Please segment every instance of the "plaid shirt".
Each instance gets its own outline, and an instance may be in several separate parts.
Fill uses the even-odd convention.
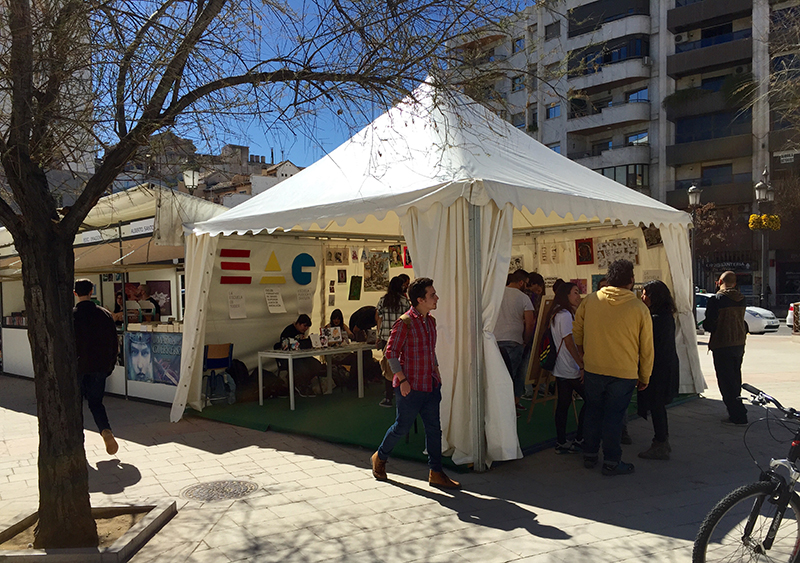
[[[441,384],[438,373],[435,351],[436,341],[436,320],[430,315],[423,316],[412,306],[407,312],[411,320],[407,326],[400,318],[394,323],[385,351],[385,356],[392,366],[399,362],[405,376],[408,380],[412,390],[427,392],[433,391],[434,387]],[[399,384],[397,370],[393,367],[395,374],[393,380],[393,386],[398,388]]]
[[[385,297],[381,297],[377,305],[377,314],[381,319],[381,325],[378,327],[379,331],[378,338],[383,341],[388,341],[392,328],[401,315],[407,311],[410,307],[410,301],[404,297],[400,297],[400,302],[398,307],[394,309],[390,309],[385,303]]]

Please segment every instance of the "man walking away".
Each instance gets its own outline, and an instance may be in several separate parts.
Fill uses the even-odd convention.
[[[504,361],[512,380],[516,407],[519,411],[524,409],[519,400],[524,394],[525,371],[523,364],[526,346],[532,341],[535,325],[534,307],[530,298],[523,291],[528,280],[528,274],[523,269],[519,269],[508,276],[507,283],[494,330],[494,334]]]
[[[621,437],[629,403],[634,389],[644,390],[648,384],[654,360],[652,321],[647,306],[631,291],[634,283],[634,264],[627,260],[618,260],[610,264],[607,275],[608,286],[588,295],[577,309],[573,325],[573,339],[584,355],[585,377],[584,382],[586,407],[584,441],[584,465],[588,468],[596,467],[601,439],[603,446],[603,474],[611,476],[633,473],[634,465],[622,461]]]
[[[81,383],[81,393],[87,400],[90,411],[105,443],[107,454],[114,455],[118,450],[118,445],[113,435],[103,403],[106,379],[115,367],[118,350],[118,341],[115,323],[110,312],[91,301],[93,285],[87,278],[75,281],[74,292],[78,300],[73,312],[77,355],[77,370]]]
[[[747,328],[744,318],[746,309],[746,303],[744,297],[736,288],[737,281],[735,272],[727,271],[720,276],[718,283],[719,291],[708,299],[705,319],[703,323],[704,329],[711,333],[708,346],[712,352],[718,385],[729,416],[721,421],[727,424],[746,425],[748,421],[746,408],[739,397],[742,383],[741,368],[744,354]]]
[[[393,373],[393,384],[396,402],[396,421],[388,430],[378,450],[371,456],[372,472],[376,480],[387,480],[386,462],[397,442],[409,433],[417,414],[421,416],[425,430],[426,448],[428,453],[429,481],[430,486],[448,489],[459,489],[461,484],[451,479],[442,471],[440,406],[441,398],[441,380],[435,350],[437,332],[435,320],[429,313],[437,307],[438,298],[431,278],[418,278],[409,285],[408,294],[412,307],[394,323],[384,352]]]

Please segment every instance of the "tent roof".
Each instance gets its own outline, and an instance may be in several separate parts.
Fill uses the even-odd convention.
[[[298,229],[341,233],[400,234],[398,219],[379,223],[392,210],[398,217],[414,206],[423,211],[438,202],[447,207],[462,196],[478,206],[493,201],[501,207],[510,202],[516,208],[515,229],[577,221],[615,221],[661,225],[673,223],[691,223],[689,215],[628,188],[558,154],[528,136],[460,93],[438,91],[423,83],[412,96],[379,117],[324,158],[272,188],[210,220],[195,225],[195,233],[225,234]],[[371,217],[370,225],[358,225]]]

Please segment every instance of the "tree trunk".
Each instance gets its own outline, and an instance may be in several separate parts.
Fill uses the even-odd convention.
[[[88,473],[84,445],[82,399],[76,369],[76,358],[72,309],[74,273],[73,237],[60,231],[58,223],[44,219],[48,226],[32,225],[28,224],[13,240],[21,258],[28,331],[33,360],[39,429],[38,475],[39,479],[39,519],[34,548],[93,547],[99,545],[96,527],[91,511],[88,487]]]

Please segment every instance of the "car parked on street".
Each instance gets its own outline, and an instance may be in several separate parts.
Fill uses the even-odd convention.
[[[780,322],[773,312],[759,307],[747,306],[745,314],[745,320],[750,334],[762,334],[768,332],[777,332],[780,326]],[[702,323],[705,318],[705,312],[708,299],[714,294],[708,293],[698,293],[695,295],[696,313],[696,323],[698,328],[702,328]]]
[[[794,304],[790,302],[788,313],[786,318],[786,322],[787,328],[788,326],[791,331],[793,329],[794,321]]]

